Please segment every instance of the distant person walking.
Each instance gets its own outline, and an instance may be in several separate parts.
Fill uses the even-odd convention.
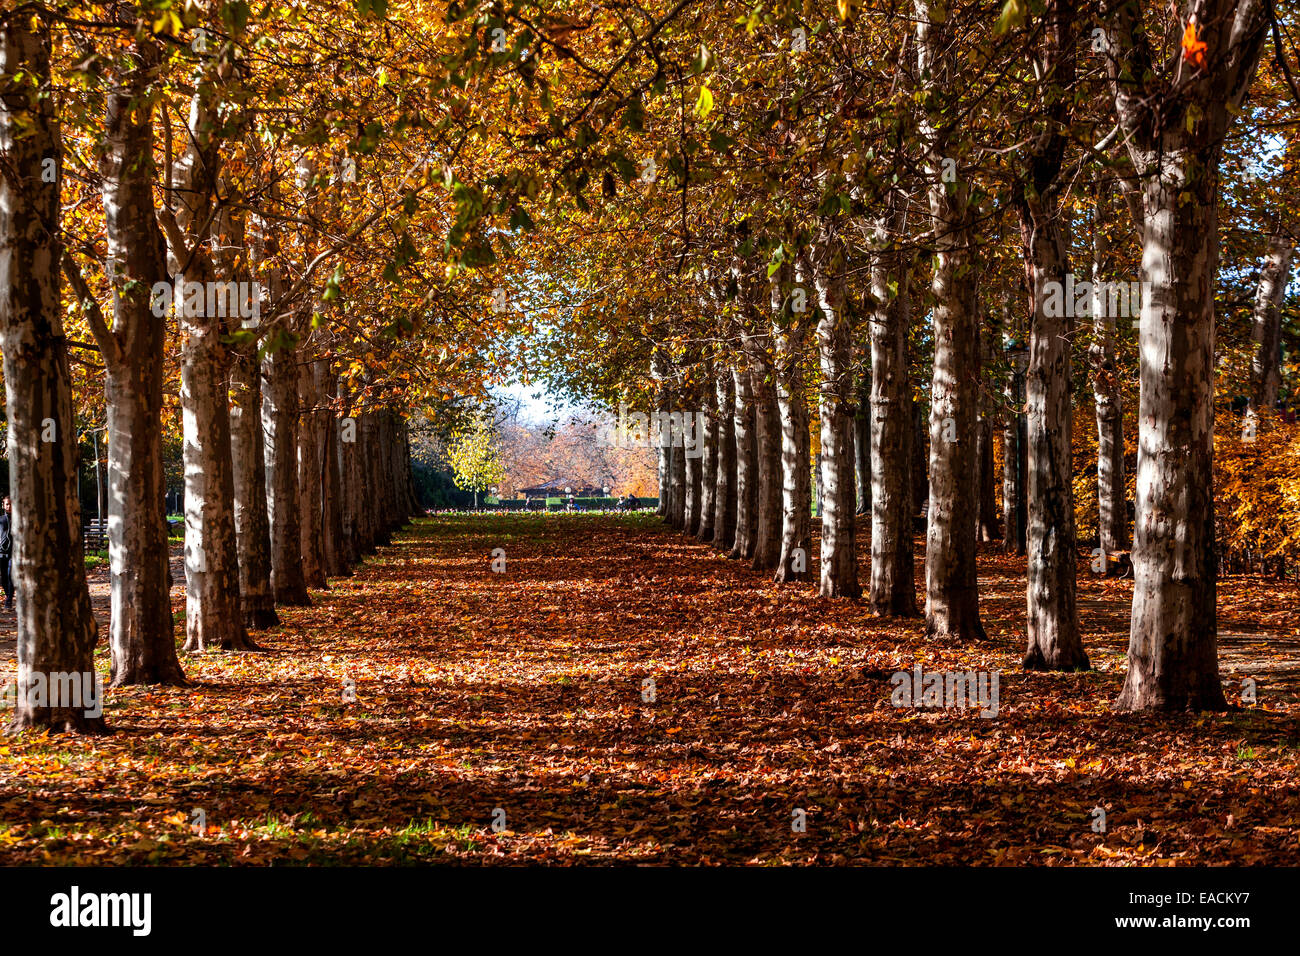
[[[3,511],[0,515],[0,584],[3,588],[6,610],[13,610],[13,601],[14,587],[11,572],[12,550],[13,540],[11,531],[12,513],[12,505],[10,496],[3,496]]]

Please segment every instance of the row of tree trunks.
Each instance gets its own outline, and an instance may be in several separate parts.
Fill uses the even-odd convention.
[[[17,587],[19,682],[25,688],[42,672],[91,674],[97,633],[81,561],[81,516],[76,494],[76,443],[60,297],[60,270],[79,301],[105,363],[108,428],[106,489],[111,569],[111,683],[183,684],[169,595],[171,581],[162,466],[163,375],[168,313],[154,302],[155,286],[199,282],[205,308],[194,308],[188,295],[173,304],[181,335],[181,397],[186,495],[186,650],[251,649],[246,630],[276,624],[275,593],[303,599],[300,524],[305,478],[315,481],[311,514],[325,573],[346,573],[354,557],[403,523],[416,508],[405,423],[393,411],[371,412],[343,440],[332,408],[337,386],[324,357],[312,362],[310,419],[303,430],[314,442],[301,457],[320,466],[298,475],[299,356],[290,333],[287,348],[270,347],[264,369],[256,366],[258,321],[238,323],[228,309],[213,309],[212,283],[248,281],[243,214],[235,203],[213,210],[220,168],[207,80],[196,86],[182,159],[168,174],[166,203],[155,204],[153,98],[147,94],[161,56],[153,36],[136,32],[131,47],[105,67],[105,127],[98,159],[107,238],[106,273],[114,316],[108,322],[79,266],[59,245],[61,147],[49,89],[49,26],[36,15],[4,19],[0,39],[0,206],[0,339],[5,359]],[[20,697],[12,726],[96,732],[104,722],[58,700],[36,704]],[[254,235],[247,263],[265,261],[264,236]],[[352,534],[344,534],[343,511],[351,493]],[[113,7],[106,15],[132,24],[128,7]],[[342,470],[350,456],[355,485],[345,489]],[[263,303],[279,302],[278,288]]]
[[[809,333],[815,330],[825,384],[819,405],[822,427],[818,474],[822,495],[822,552],[820,589],[826,595],[858,596],[855,513],[858,497],[855,431],[859,391],[854,379],[851,319],[845,296],[845,263],[842,241],[830,235],[811,260],[805,257],[797,270],[784,266],[766,288],[770,319],[759,307],[761,282],[747,276],[741,290],[739,322],[719,331],[734,342],[729,367],[721,350],[716,359],[694,363],[710,385],[702,400],[701,455],[686,455],[678,443],[660,449],[660,470],[668,479],[661,489],[661,507],[670,523],[736,558],[751,559],[754,569],[772,572],[776,581],[811,580],[811,435],[802,361]],[[666,384],[684,379],[685,368],[670,375],[667,360],[659,356],[651,369],[660,386],[660,413],[685,391]],[[811,325],[810,293],[820,302],[820,324]]]
[[[329,488],[337,482],[338,494],[330,496],[336,504],[322,507],[323,527],[334,526],[338,536],[338,548],[327,549],[326,564],[337,562],[347,574],[356,561],[390,541],[392,533],[404,526],[418,509],[410,479],[409,466],[410,447],[407,423],[397,412],[387,409],[379,409],[341,418],[330,416],[326,443],[331,449],[325,465],[325,487]]]

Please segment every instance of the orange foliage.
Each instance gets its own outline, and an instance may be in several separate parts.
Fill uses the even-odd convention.
[[[1221,557],[1253,561],[1281,558],[1289,565],[1300,560],[1300,425],[1283,421],[1270,411],[1261,412],[1252,439],[1241,416],[1223,410],[1216,419],[1215,450],[1215,481],[1217,534]]]

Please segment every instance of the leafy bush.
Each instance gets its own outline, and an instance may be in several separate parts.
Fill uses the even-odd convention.
[[[1260,412],[1253,438],[1243,434],[1243,416],[1224,410],[1216,417],[1215,456],[1216,533],[1220,556],[1229,568],[1269,561],[1276,569],[1300,565],[1300,425],[1282,420],[1273,411]]]

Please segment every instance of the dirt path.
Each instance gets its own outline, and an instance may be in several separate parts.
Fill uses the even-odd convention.
[[[282,627],[261,637],[268,653],[184,658],[192,689],[132,688],[110,693],[106,713],[117,733],[97,741],[27,737],[0,743],[0,862],[533,862],[1300,863],[1297,666],[1296,589],[1231,578],[1221,585],[1224,678],[1256,680],[1259,706],[1225,715],[1171,717],[1113,714],[1109,708],[1122,678],[1129,583],[1081,575],[1081,612],[1095,672],[1075,675],[1022,674],[1023,561],[992,553],[980,556],[988,644],[957,648],[924,641],[919,621],[875,621],[859,603],[819,601],[807,587],[782,586],[660,527],[651,516],[554,515],[538,517],[439,517],[424,521],[304,609],[288,609]],[[894,707],[890,677],[920,661],[926,671],[999,671],[998,714]],[[495,548],[506,551],[506,572],[492,573]],[[1106,811],[1106,832],[1093,831],[1099,807]]]

